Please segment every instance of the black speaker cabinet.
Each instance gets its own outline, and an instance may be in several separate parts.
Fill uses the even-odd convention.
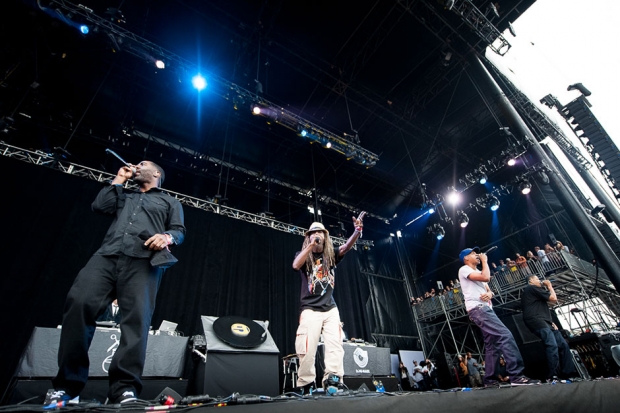
[[[214,333],[213,324],[219,317],[201,316],[206,342],[206,362],[198,360],[194,370],[194,379],[196,383],[191,387],[199,394],[208,394],[212,396],[228,396],[233,393],[275,396],[279,395],[279,351],[269,331],[265,329],[267,335],[265,341],[257,347],[251,348],[237,348],[225,343]],[[265,322],[255,320],[261,327],[265,328]]]
[[[516,314],[512,316],[515,323],[520,336],[522,340],[523,344],[527,344],[537,342],[541,342],[540,338],[533,333],[525,324],[523,320],[523,314]]]

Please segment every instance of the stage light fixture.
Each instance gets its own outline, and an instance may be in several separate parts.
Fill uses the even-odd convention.
[[[514,166],[516,163],[516,159],[514,157],[510,156],[509,156],[506,161],[506,164],[509,166]]]
[[[315,212],[315,210],[313,206],[311,205],[309,205],[308,208],[309,213],[314,214]]]
[[[79,26],[79,29],[82,34],[88,34],[90,30],[88,26],[83,24]]]
[[[489,207],[491,211],[496,211],[499,207],[500,206],[500,202],[498,198],[494,196],[491,196],[489,200]]]
[[[155,66],[159,69],[165,69],[165,62],[161,60],[156,60],[155,62]]]
[[[448,194],[447,198],[448,202],[454,205],[458,204],[460,202],[461,198],[460,194],[455,190],[452,191],[452,192]]]
[[[469,218],[465,212],[463,211],[458,211],[457,214],[457,221],[461,227],[462,228],[464,228],[468,226],[469,222]]]
[[[531,184],[528,180],[524,180],[520,182],[519,187],[520,192],[525,195],[530,194],[532,185]]]
[[[402,236],[402,232],[399,230],[396,231],[396,236],[399,238],[403,237]]]
[[[479,178],[479,183],[482,184],[486,184],[487,180],[487,175],[484,173],[482,173]]]
[[[205,78],[200,74],[196,74],[192,79],[192,84],[199,92],[207,87],[207,82]]]
[[[443,239],[445,235],[445,231],[443,227],[441,225],[437,225],[436,232],[435,232],[437,240],[441,240]]]
[[[435,213],[435,209],[434,207],[430,207],[428,211],[429,214],[431,214]]]
[[[252,113],[255,115],[260,115],[262,110],[261,107],[257,105],[253,105],[252,108]],[[305,134],[301,136],[306,136]],[[307,131],[305,131],[306,133],[307,135]],[[302,132],[304,132],[303,130]]]

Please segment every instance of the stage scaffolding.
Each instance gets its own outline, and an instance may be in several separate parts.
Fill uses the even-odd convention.
[[[558,298],[558,304],[553,308],[564,327],[572,334],[580,334],[587,329],[600,332],[608,331],[617,325],[612,321],[620,319],[620,295],[602,269],[569,253],[563,251],[547,255],[549,262],[544,264],[537,261],[524,267],[518,267],[513,271],[508,270],[495,274],[491,279],[489,286],[495,294],[493,301],[493,308],[499,316],[521,314],[521,294],[527,283],[526,277],[530,274],[537,274],[541,280],[547,279],[551,281]],[[458,287],[450,293],[433,297],[413,305],[414,318],[425,355],[443,357],[442,353],[452,356],[452,362],[456,364],[458,354],[464,354],[469,351],[481,358],[484,353],[484,345],[480,331],[467,316],[462,293]]]

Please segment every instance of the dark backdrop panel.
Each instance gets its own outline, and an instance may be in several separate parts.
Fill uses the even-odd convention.
[[[0,388],[5,389],[34,326],[54,327],[61,323],[64,299],[77,273],[99,246],[112,218],[93,213],[89,207],[102,185],[96,182],[16,160],[0,157],[0,173],[7,178],[4,183],[4,235],[0,241],[4,259],[3,273],[0,282],[5,296],[0,305],[3,325],[11,335],[0,342],[0,350],[5,362],[0,364]],[[302,237],[184,206],[187,230],[186,242],[173,250],[180,262],[166,272],[162,282],[152,325],[157,327],[163,318],[177,322],[179,330],[187,336],[201,333],[200,315],[224,316],[235,315],[270,321],[270,330],[282,356],[293,353],[299,311],[300,275],[291,268],[295,252],[301,248]],[[373,333],[413,332],[413,325],[402,283],[391,280],[372,281],[360,272],[360,266],[369,261],[388,262],[396,259],[387,253],[377,259],[372,256],[373,252],[352,250],[338,266],[335,297],[348,335],[371,340]]]

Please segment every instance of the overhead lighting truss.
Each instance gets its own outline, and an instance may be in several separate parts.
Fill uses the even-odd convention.
[[[266,177],[260,172],[248,169],[234,164],[224,160],[207,155],[177,144],[172,143],[166,140],[148,133],[135,129],[128,131],[129,135],[138,137],[188,155],[194,158],[200,159],[211,162],[242,173],[255,178],[263,178],[274,184],[279,185],[292,190],[309,199],[314,197],[314,190],[297,186],[271,177]],[[360,213],[359,208],[340,201],[325,195],[318,195],[318,201],[325,205],[332,204],[346,209],[354,213]],[[368,211],[365,216],[375,218],[389,225],[392,219],[384,217]]]
[[[505,55],[512,46],[503,35],[470,0],[455,0],[454,5],[451,10],[460,15],[461,19],[496,53],[501,56]]]
[[[273,121],[297,133],[301,126],[312,131],[312,135],[325,142],[324,146],[330,143],[329,148],[346,156],[367,168],[374,167],[379,160],[378,155],[362,147],[353,141],[335,134],[320,126],[309,121],[294,113],[289,111],[257,94],[212,73],[205,74],[211,87],[224,98],[233,102],[234,107],[238,109],[240,101],[267,109],[264,114],[259,115],[272,117]],[[145,54],[152,56],[158,60],[165,62],[166,66],[198,71],[198,67],[191,62],[115,24],[65,0],[51,0],[51,4],[79,16],[98,27],[119,44],[130,44],[132,47],[123,47],[124,50],[144,60]]]
[[[42,151],[31,151],[16,147],[0,142],[0,154],[4,156],[36,165],[50,167],[65,173],[85,178],[99,182],[107,182],[114,179],[115,174],[97,170],[62,160],[53,154],[49,154]],[[275,230],[305,236],[306,229],[290,224],[278,221],[263,214],[254,214],[209,201],[166,190],[172,196],[184,205],[231,218],[236,219],[270,228]],[[358,245],[365,247],[374,247],[374,241],[366,239],[358,239],[354,248]],[[331,237],[333,243],[338,246],[346,244],[347,239],[339,237]],[[129,188],[137,189],[138,187],[130,181],[125,185]]]

